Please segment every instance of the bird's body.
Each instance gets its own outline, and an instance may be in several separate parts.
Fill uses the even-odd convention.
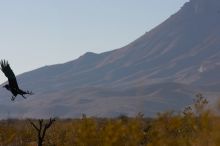
[[[10,91],[13,95],[11,99],[11,100],[15,100],[15,98],[17,95],[21,95],[22,97],[26,99],[27,98],[23,95],[27,94],[32,95],[33,93],[28,91],[24,91],[19,88],[15,75],[10,67],[9,63],[7,61],[3,60],[1,60],[0,65],[1,65],[1,69],[2,71],[8,79],[8,84],[4,85],[3,87]]]

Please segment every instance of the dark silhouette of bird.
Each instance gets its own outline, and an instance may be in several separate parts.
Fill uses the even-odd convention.
[[[14,101],[17,95],[21,95],[25,100],[27,98],[23,95],[29,94],[30,95],[34,94],[32,92],[28,91],[24,91],[19,88],[15,75],[12,70],[8,62],[9,61],[3,60],[1,60],[0,63],[1,69],[2,71],[8,79],[8,84],[4,85],[3,87],[10,91],[13,95],[11,98],[12,101]]]

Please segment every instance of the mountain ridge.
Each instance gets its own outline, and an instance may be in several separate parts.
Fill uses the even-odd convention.
[[[220,23],[219,14],[220,4],[218,0],[192,0],[184,5],[177,13],[171,16],[165,21],[126,46],[115,50],[98,54],[89,52],[79,57],[78,59],[61,64],[47,66],[19,75],[18,80],[23,88],[32,89],[36,94],[27,100],[18,99],[13,105],[13,110],[6,97],[11,95],[1,88],[1,103],[5,103],[1,110],[1,115],[9,111],[17,116],[32,117],[30,116],[39,117],[55,116],[64,117],[75,117],[79,116],[83,113],[93,116],[117,116],[121,114],[132,115],[142,112],[149,116],[153,116],[158,112],[166,110],[180,110],[193,101],[193,97],[198,93],[201,92],[208,96],[215,98],[220,96],[220,92],[218,90],[220,86],[220,81],[218,78],[220,71]]]

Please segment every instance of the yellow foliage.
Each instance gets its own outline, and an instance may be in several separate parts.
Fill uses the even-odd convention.
[[[140,113],[137,117],[131,118],[124,116],[117,118],[108,119],[106,118],[91,118],[84,116],[80,119],[57,120],[53,126],[49,129],[44,142],[44,146],[220,146],[220,118],[212,113],[207,107],[208,101],[200,94],[198,94],[194,105],[185,108],[182,113],[176,114],[173,112],[166,112],[158,115],[156,118],[150,119],[145,118]],[[27,120],[7,120],[0,122],[0,146],[36,146],[36,133]]]

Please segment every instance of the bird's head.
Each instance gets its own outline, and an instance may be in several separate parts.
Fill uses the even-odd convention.
[[[8,84],[4,85],[3,88],[5,88],[9,90],[9,88],[10,88]]]

